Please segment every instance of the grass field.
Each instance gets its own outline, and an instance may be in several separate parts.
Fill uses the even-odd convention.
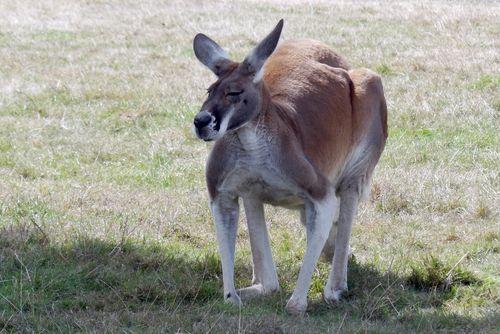
[[[377,333],[492,333],[500,327],[499,119],[500,103],[500,4],[491,1],[455,2],[381,2],[239,1],[212,3],[208,1],[48,1],[0,1],[0,333],[152,332]],[[350,291],[346,300],[331,309],[320,300],[330,265],[319,263],[310,291],[310,308],[304,319],[286,316],[284,306],[295,285],[305,245],[305,235],[296,213],[270,207],[266,209],[282,292],[269,298],[247,302],[244,308],[238,310],[223,303],[221,271],[204,178],[204,163],[211,146],[195,139],[190,127],[213,75],[194,58],[191,40],[197,32],[207,33],[227,49],[233,58],[241,60],[254,44],[274,27],[279,18],[285,18],[284,38],[306,37],[322,40],[347,57],[354,66],[371,68],[382,74],[389,111],[389,140],[375,173],[369,202],[362,204],[353,233],[349,277]],[[237,244],[236,277],[238,286],[248,286],[252,278],[248,236],[242,215]]]

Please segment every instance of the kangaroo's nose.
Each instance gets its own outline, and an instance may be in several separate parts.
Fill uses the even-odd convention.
[[[200,129],[206,126],[211,122],[212,118],[212,116],[206,111],[201,111],[196,115],[194,120],[194,124],[196,128]]]

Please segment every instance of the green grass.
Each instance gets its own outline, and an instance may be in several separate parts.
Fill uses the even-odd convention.
[[[156,332],[389,333],[493,333],[500,325],[499,227],[499,104],[498,15],[500,7],[492,2],[315,3],[270,1],[264,2],[168,2],[100,1],[88,3],[19,1],[0,3],[0,194],[0,333],[77,332]],[[221,269],[204,180],[204,165],[211,145],[196,140],[189,129],[213,76],[195,59],[191,46],[193,36],[201,31],[216,39],[238,60],[283,17],[285,21],[284,38],[308,37],[323,41],[347,57],[353,66],[371,68],[382,75],[389,111],[389,141],[374,175],[370,199],[360,207],[351,242],[353,254],[349,264],[349,292],[345,300],[332,308],[322,302],[322,290],[331,266],[319,262],[309,293],[310,303],[306,318],[289,317],[283,308],[293,290],[304,252],[305,234],[295,213],[276,208],[266,208],[281,291],[271,297],[246,302],[239,310],[223,303]],[[236,281],[239,288],[250,284],[252,273],[248,234],[242,214],[237,244]]]
[[[491,89],[492,90],[498,90],[500,87],[500,75],[494,75],[484,74],[486,75],[481,75],[479,79],[470,86],[474,89],[481,90]]]
[[[450,269],[434,258],[406,276],[391,269],[382,271],[369,264],[361,264],[351,258],[349,278],[351,288],[346,301],[331,310],[318,300],[327,271],[326,265],[320,265],[321,277],[315,277],[310,294],[316,297],[309,309],[308,324],[286,316],[281,306],[289,293],[285,291],[263,301],[252,301],[241,311],[220,303],[221,275],[219,257],[213,249],[195,249],[189,235],[179,235],[168,243],[124,240],[106,242],[101,240],[79,238],[54,246],[41,231],[28,231],[20,229],[8,231],[15,241],[2,239],[3,271],[11,273],[0,289],[2,308],[14,311],[8,321],[4,320],[5,329],[72,331],[81,329],[82,324],[101,330],[115,331],[121,328],[140,332],[154,328],[172,332],[192,321],[206,329],[213,325],[216,331],[224,331],[226,325],[236,326],[239,321],[249,330],[267,330],[289,326],[292,332],[312,325],[317,330],[328,330],[340,314],[371,324],[374,330],[384,330],[383,321],[392,321],[393,331],[409,330],[420,323],[424,331],[443,328],[462,330],[479,330],[492,319],[472,320],[467,317],[447,314],[445,304],[461,295],[460,300],[478,306],[472,297],[481,294],[486,298],[491,284],[480,282],[473,274],[458,267]],[[240,259],[235,266],[238,272],[250,275],[252,269]],[[113,319],[110,324],[100,324],[98,318],[108,314],[119,315],[119,319]],[[55,312],[76,315],[73,317],[55,317]],[[286,276],[286,268],[280,268],[279,277]],[[428,319],[434,317],[439,321],[427,323]],[[239,283],[250,283],[240,276]],[[21,245],[15,239],[25,237]],[[431,314],[426,314],[425,309],[433,309]],[[441,287],[451,277],[446,288]],[[350,323],[345,327],[354,329]]]

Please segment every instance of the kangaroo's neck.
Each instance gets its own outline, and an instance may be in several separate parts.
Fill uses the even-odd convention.
[[[273,134],[272,136],[275,119],[273,111],[274,107],[273,101],[269,90],[264,81],[261,85],[261,100],[258,107],[259,109],[255,117],[241,128],[237,130],[236,134],[242,146],[242,148],[248,151],[261,150],[265,146],[269,145],[269,141],[272,140]]]
[[[288,136],[283,136],[283,132],[288,132],[289,135],[298,136],[300,132],[290,111],[290,107],[286,106],[285,103],[273,99],[269,89],[265,83],[262,83],[260,110],[254,118],[244,126],[237,131],[237,136],[242,145],[245,150],[260,150],[265,147],[269,148],[279,144],[280,139]]]
[[[282,102],[273,98],[269,89],[265,82],[262,82],[261,87],[261,100],[259,106],[259,110],[255,117],[248,123],[249,127],[264,129],[265,128],[269,130],[275,129],[278,125],[278,123],[289,123],[290,113],[287,112],[288,107]]]

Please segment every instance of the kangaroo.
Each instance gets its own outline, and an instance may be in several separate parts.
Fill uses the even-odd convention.
[[[241,63],[232,61],[220,46],[204,34],[196,34],[193,44],[195,56],[217,76],[217,80],[208,89],[208,96],[194,119],[194,126],[197,136],[204,141],[215,141],[206,165],[206,177],[211,209],[214,218],[221,259],[225,300],[241,307],[244,299],[276,292],[280,289],[265,220],[263,205],[268,204],[298,210],[307,235],[307,246],[295,289],[285,307],[288,314],[299,315],[305,313],[307,306],[307,295],[313,272],[321,254],[333,264],[324,289],[324,298],[327,303],[337,303],[347,288],[347,267],[351,229],[359,202],[367,192],[373,171],[384,148],[387,136],[387,111],[381,79],[376,73],[366,69],[351,69],[347,61],[321,42],[305,39],[283,41],[276,50],[283,26],[281,19],[272,32],[259,43]],[[253,286],[236,290],[234,282],[234,262],[235,244],[239,213],[239,198],[242,199],[246,215],[253,262]]]

